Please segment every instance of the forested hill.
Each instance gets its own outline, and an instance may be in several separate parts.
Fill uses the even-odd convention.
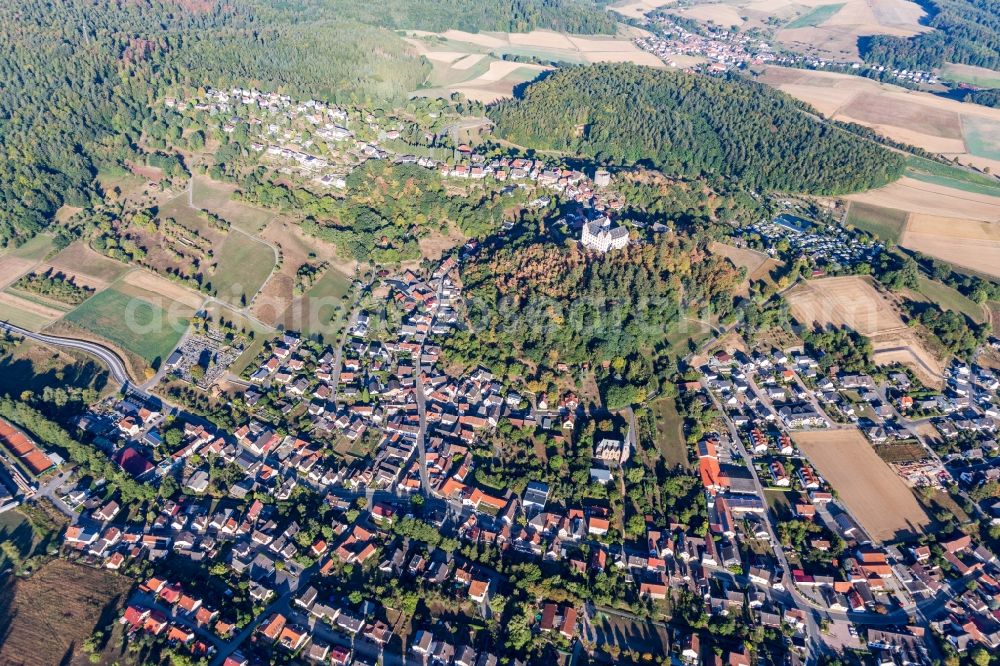
[[[357,0],[256,0],[260,4],[273,4],[276,9],[298,16],[346,19],[396,29],[446,30],[527,32],[536,29],[546,29],[581,34],[614,33],[616,29],[615,14],[608,12],[603,8],[609,0],[376,0],[365,2]]]
[[[967,64],[1000,70],[1000,3],[996,0],[921,0],[920,4],[928,10],[929,17],[925,23],[934,30],[909,38],[880,35],[862,39],[860,44],[863,57],[869,62],[890,67],[928,70],[949,62]]]
[[[499,102],[488,110],[501,136],[519,145],[575,153],[606,164],[646,164],[672,175],[719,175],[736,178],[749,187],[780,191],[838,194],[881,186],[901,175],[904,163],[899,156],[865,140],[822,123],[802,111],[791,98],[756,83],[740,79],[721,79],[623,64],[605,64],[564,69],[528,87],[520,99]]]
[[[401,38],[386,28],[525,30],[543,27],[578,32],[609,32],[615,26],[597,0],[366,0],[87,0],[11,0],[0,3],[0,82],[0,148],[5,156],[0,166],[0,247],[26,239],[47,225],[61,204],[86,205],[95,191],[93,181],[99,167],[137,159],[137,144],[149,104],[174,86],[252,86],[335,102],[398,99],[423,82],[429,66],[411,54]]]

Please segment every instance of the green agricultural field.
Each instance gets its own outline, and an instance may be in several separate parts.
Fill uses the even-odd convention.
[[[973,155],[990,159],[1000,160],[1000,123],[990,119],[973,116],[963,116],[962,121],[963,135],[967,150]]]
[[[164,309],[147,301],[130,296],[110,287],[91,298],[65,316],[64,320],[111,342],[125,350],[135,354],[154,366],[165,360],[181,339],[189,323],[189,318],[170,318]]]
[[[505,55],[511,55],[529,58],[536,58],[541,61],[546,62],[556,62],[568,64],[586,64],[587,60],[582,54],[561,50],[553,50],[535,47],[506,46],[495,49],[492,53],[499,58]]]
[[[817,6],[805,14],[793,20],[784,26],[785,29],[793,29],[813,27],[820,25],[835,15],[843,7],[845,3],[837,3]]]
[[[905,211],[857,202],[851,202],[848,213],[847,223],[859,230],[870,233],[883,240],[897,243],[905,229],[908,215]]]
[[[935,303],[944,309],[950,310],[961,313],[977,323],[985,322],[985,315],[982,307],[956,290],[944,284],[921,276],[919,280],[918,293],[930,302]]]
[[[255,238],[234,230],[229,235],[215,255],[218,266],[209,277],[215,295],[222,300],[240,306],[248,305],[271,274],[275,266],[275,257],[272,248]]]
[[[1000,72],[984,68],[965,65],[946,63],[942,69],[940,75],[943,79],[959,83],[968,83],[979,87],[990,88],[1000,87]]]
[[[1000,196],[1000,181],[995,178],[966,169],[937,162],[914,156],[908,156],[906,174],[910,177],[921,181],[970,192],[992,196]]]

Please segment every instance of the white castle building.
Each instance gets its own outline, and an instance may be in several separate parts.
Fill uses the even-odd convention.
[[[618,249],[626,247],[629,242],[629,233],[625,227],[613,227],[610,219],[606,216],[594,221],[584,224],[581,237],[581,244],[588,250],[605,253],[612,249]]]

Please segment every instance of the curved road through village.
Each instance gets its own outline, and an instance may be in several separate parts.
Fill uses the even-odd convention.
[[[125,387],[130,386],[131,380],[125,362],[117,353],[106,347],[99,344],[83,340],[36,333],[4,321],[0,321],[0,329],[30,339],[54,346],[82,351],[95,356],[109,368],[110,375],[115,382]]]

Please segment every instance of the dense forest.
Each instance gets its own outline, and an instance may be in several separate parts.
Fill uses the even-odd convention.
[[[528,87],[520,99],[497,102],[488,112],[502,137],[521,145],[580,154],[602,163],[640,164],[662,169],[666,174],[679,176],[718,175],[740,179],[746,187],[795,192],[837,194],[880,186],[901,175],[903,159],[887,150],[813,118],[788,97],[759,84],[740,79],[721,79],[623,64],[604,64],[564,69]]]
[[[430,65],[410,54],[403,39],[386,28],[527,30],[541,26],[577,32],[609,32],[615,25],[598,3],[590,0],[459,0],[445,4],[429,0],[377,0],[361,3],[345,0],[234,0],[122,2],[19,0],[0,5],[0,75],[5,92],[0,98],[0,143],[6,156],[0,168],[0,247],[23,241],[47,225],[61,205],[86,206],[98,192],[95,177],[102,167],[149,162],[137,143],[152,100],[179,87],[255,86],[328,102],[396,100],[421,84]]]
[[[961,99],[962,101],[969,102],[995,108],[1000,108],[1000,88],[993,88],[989,89],[971,91]]]
[[[897,68],[922,69],[926,70],[939,67],[946,62],[960,63],[996,69],[1000,68],[1000,17],[996,0],[920,0],[920,4],[929,12],[924,24],[935,29],[910,38],[882,35],[862,38],[860,45],[863,58],[874,64]]]

